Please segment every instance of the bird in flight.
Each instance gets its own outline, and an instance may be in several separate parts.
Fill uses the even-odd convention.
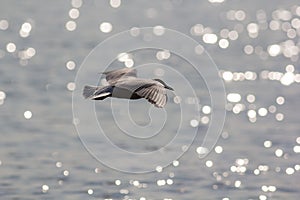
[[[174,90],[160,79],[148,79],[138,78],[136,69],[126,68],[104,72],[103,73],[106,77],[108,84],[107,86],[92,86],[88,85],[84,86],[83,92],[83,96],[87,99],[98,100],[102,100],[108,97],[112,97],[128,99],[138,99],[145,98],[156,107],[160,108],[164,107],[167,101],[167,93],[166,89],[174,91]]]

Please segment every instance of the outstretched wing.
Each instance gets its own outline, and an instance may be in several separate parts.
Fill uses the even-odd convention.
[[[129,77],[137,77],[137,73],[136,69],[127,68],[123,68],[121,69],[115,70],[104,72],[103,73],[105,76],[106,74],[106,79],[109,84],[112,84],[116,82],[121,78],[126,76]]]
[[[162,87],[160,87],[156,85],[153,85],[149,87],[143,87],[136,91],[135,93],[142,97],[146,99],[151,103],[155,105],[155,106],[160,108],[164,107],[167,101],[167,95],[166,90]]]

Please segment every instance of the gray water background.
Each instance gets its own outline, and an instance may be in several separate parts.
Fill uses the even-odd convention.
[[[73,124],[72,109],[72,92],[67,89],[67,84],[74,81],[76,72],[86,56],[99,42],[116,33],[135,27],[162,26],[180,31],[202,42],[202,37],[192,36],[189,30],[196,24],[202,24],[209,27],[216,33],[225,28],[232,29],[236,23],[243,24],[244,30],[236,41],[231,41],[228,49],[221,49],[218,44],[206,46],[220,70],[239,72],[252,71],[258,74],[264,70],[285,72],[285,65],[294,64],[295,73],[299,73],[299,60],[293,61],[283,56],[261,59],[257,54],[245,55],[243,49],[246,44],[263,47],[265,52],[269,44],[276,44],[288,39],[283,31],[266,30],[253,40],[247,36],[246,27],[248,23],[257,21],[256,13],[264,9],[269,23],[272,17],[272,12],[278,9],[292,10],[293,5],[300,6],[296,1],[226,1],[220,4],[213,4],[206,1],[123,1],[120,7],[116,9],[111,7],[108,1],[84,1],[79,10],[81,15],[76,20],[77,26],[74,31],[68,31],[64,25],[70,20],[68,13],[72,6],[71,1],[9,1],[1,0],[0,5],[0,20],[5,19],[10,23],[6,30],[0,30],[0,90],[7,94],[0,108],[0,199],[175,199],[298,199],[300,194],[299,179],[299,153],[294,152],[295,146],[299,146],[299,103],[300,97],[299,82],[287,86],[275,81],[258,78],[252,81],[225,82],[226,93],[239,93],[242,97],[242,102],[247,105],[246,96],[253,93],[256,97],[256,108],[273,105],[277,106],[277,111],[264,117],[257,117],[255,124],[249,121],[246,111],[236,114],[228,111],[223,133],[217,144],[222,147],[223,152],[219,154],[213,151],[203,159],[199,159],[196,151],[202,142],[196,140],[191,147],[179,160],[179,165],[171,165],[158,172],[137,175],[119,172],[101,164],[88,153],[80,141]],[[21,65],[17,52],[28,47],[34,48],[36,53],[25,66]],[[232,10],[244,10],[247,15],[245,21],[239,22],[226,19],[226,12]],[[25,38],[20,37],[19,32],[21,25],[28,20],[33,26],[29,36]],[[99,30],[99,25],[106,20],[114,26],[111,33],[104,33]],[[232,166],[238,166],[237,161],[247,168],[245,173],[234,172]],[[6,45],[11,42],[15,44],[17,50],[13,53],[7,53]],[[67,70],[66,63],[72,59],[76,64],[75,70]],[[276,99],[279,95],[285,98],[284,105],[276,105]],[[276,113],[284,114],[283,122],[276,120]],[[31,119],[25,119],[24,114],[28,110],[32,112]],[[162,186],[158,186],[159,180],[173,180]],[[264,141],[272,141],[272,146],[268,149],[264,145]],[[209,98],[205,96],[201,99],[204,105],[209,103]],[[283,151],[282,157],[274,154],[279,148]],[[118,162],[131,162],[125,157],[120,157]],[[276,191],[265,191],[268,186],[275,186]],[[299,34],[293,40],[299,46]],[[212,167],[207,167],[208,161],[214,162]],[[261,169],[259,175],[255,175],[256,169]],[[290,168],[294,169],[294,173],[288,174]],[[121,180],[121,185],[116,184],[116,180]],[[138,104],[149,105],[142,101]]]

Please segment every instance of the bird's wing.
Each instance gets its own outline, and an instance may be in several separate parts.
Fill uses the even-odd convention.
[[[155,85],[153,85],[149,87],[143,87],[136,91],[135,93],[142,97],[146,99],[151,103],[155,105],[155,106],[160,108],[164,107],[167,101],[167,95],[166,90],[162,87]]]
[[[116,70],[115,70],[104,72],[103,73],[105,76],[106,74],[106,79],[109,84],[112,84],[116,82],[121,78],[126,76],[127,77],[137,77],[137,73],[136,69],[124,68]]]

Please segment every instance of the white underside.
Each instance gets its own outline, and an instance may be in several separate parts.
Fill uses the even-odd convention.
[[[108,96],[112,93],[109,92],[105,92],[107,93],[102,93],[98,95],[92,97],[92,99],[94,99],[102,97]]]

